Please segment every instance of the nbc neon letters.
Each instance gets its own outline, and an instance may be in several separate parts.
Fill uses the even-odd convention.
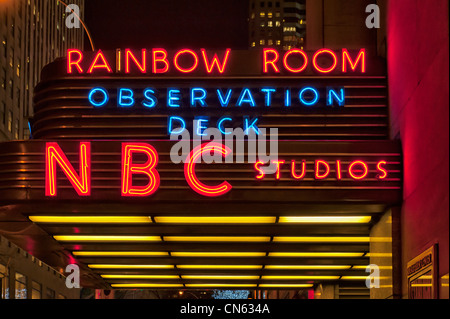
[[[152,195],[157,191],[161,183],[160,174],[157,167],[159,159],[157,150],[150,144],[142,142],[121,142],[121,181],[119,186],[123,197],[143,197]],[[311,163],[303,160],[299,162],[280,159],[273,163],[277,167],[273,178],[277,180],[291,178],[300,181],[306,177],[313,167],[314,180],[331,179],[339,180],[347,178],[357,181],[371,177],[380,180],[385,180],[388,176],[387,162],[383,160],[370,164],[362,160],[355,160],[350,163],[341,163],[340,159],[333,162],[318,159]],[[76,193],[80,196],[91,196],[91,143],[83,140],[79,145],[79,164],[76,168],[70,162],[62,149],[57,142],[47,142],[45,153],[45,195],[51,197],[57,196],[57,172],[58,168],[62,171]],[[187,157],[184,164],[184,176],[191,189],[202,196],[211,197],[223,196],[232,190],[232,184],[225,180],[212,184],[207,184],[201,181],[196,173],[196,166],[201,162],[201,158],[214,152],[225,158],[232,155],[232,150],[225,145],[213,142],[200,144],[192,150]],[[267,178],[264,168],[266,164],[261,161],[254,164],[248,163],[250,175],[253,167],[256,180],[263,180]],[[133,175],[138,175],[145,178],[148,182],[144,185],[133,185]],[[136,154],[147,159],[143,162],[135,163],[132,157]],[[282,176],[281,170],[283,166],[289,166],[289,174]]]

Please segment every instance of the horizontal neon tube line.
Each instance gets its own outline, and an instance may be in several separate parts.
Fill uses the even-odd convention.
[[[352,269],[359,270],[364,270],[368,267],[370,266],[368,265],[356,265],[352,266]],[[377,267],[381,270],[388,270],[392,269],[392,266],[379,266]]]
[[[370,237],[331,237],[333,236],[327,237],[320,237],[316,236],[312,237],[284,237],[278,236],[273,238],[274,243],[275,242],[331,242],[329,243],[337,242],[362,242],[366,243],[370,242]]]
[[[104,235],[55,235],[54,238],[59,241],[104,241],[117,242],[126,241],[143,242],[147,242],[149,241],[153,242],[157,241],[161,241],[160,236],[137,236],[115,235],[108,236]]]
[[[237,223],[254,224],[266,224],[275,223],[277,217],[271,216],[215,216],[197,216],[193,217],[177,216],[156,216],[154,218],[156,223],[203,223],[220,224],[229,223],[233,224]]]
[[[305,276],[298,276],[292,275],[288,276],[268,275],[266,276],[262,276],[261,280],[335,280],[339,279],[339,276],[309,276],[311,275]]]
[[[308,288],[313,287],[313,284],[260,284],[259,287],[264,288]]]
[[[228,280],[255,280],[259,279],[259,276],[251,275],[182,275],[182,279],[212,279],[221,280],[219,279]]]
[[[315,270],[342,270],[349,269],[352,267],[349,265],[267,265],[266,264],[265,269],[274,269],[281,270],[285,269],[290,270],[310,270],[308,269]]]
[[[262,265],[177,265],[176,267],[180,269],[262,269]]]
[[[343,276],[339,279],[344,280],[365,280],[367,279],[369,275],[365,276]],[[382,276],[380,277],[372,277],[370,278],[379,279],[387,279],[391,278],[386,276]]]
[[[147,224],[152,222],[150,218],[146,216],[29,216],[30,220],[37,223],[122,223],[143,223]]]
[[[92,269],[173,269],[175,265],[162,265],[142,264],[143,265],[135,264],[89,264],[88,267]]]
[[[196,288],[207,287],[243,287],[241,288],[248,287],[255,287],[258,285],[256,284],[226,284],[216,283],[208,283],[206,284],[185,284],[186,287]]]
[[[368,216],[280,216],[279,219],[279,223],[369,223],[372,217]]]
[[[87,256],[110,257],[147,257],[164,256],[168,256],[168,252],[146,251],[73,251],[73,255],[76,256]]]
[[[165,236],[162,238],[166,241],[185,241],[190,242],[188,241],[203,242],[269,242],[271,237],[265,236]]]
[[[361,257],[365,254],[362,252],[270,252],[268,257]]]
[[[140,283],[136,283],[134,284],[111,284],[111,287],[116,288],[161,288],[167,287],[168,288],[179,287],[183,287],[183,285],[181,284],[154,284]]]
[[[266,252],[171,252],[171,256],[178,257],[262,257],[266,256]]]
[[[106,279],[179,279],[179,275],[123,275],[117,274],[119,275],[111,274],[103,274],[100,276]]]
[[[369,257],[392,257],[392,253],[368,253],[364,256]]]

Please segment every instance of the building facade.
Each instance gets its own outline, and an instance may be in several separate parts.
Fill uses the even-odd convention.
[[[411,1],[378,1],[384,22],[379,29],[365,28],[366,8],[372,1],[307,0],[305,14],[308,25],[305,31],[285,29],[308,38],[303,49],[290,52],[309,59],[282,59],[289,47],[302,49],[301,42],[290,45],[265,32],[274,27],[284,34],[282,22],[298,23],[285,18],[284,2],[250,1],[250,17],[262,29],[249,34],[257,51],[185,49],[177,52],[151,48],[82,53],[74,49],[46,66],[35,90],[33,140],[1,144],[8,161],[0,167],[0,231],[7,238],[57,269],[76,262],[82,270],[82,286],[108,290],[108,294],[97,291],[99,298],[114,298],[109,289],[145,288],[174,290],[223,288],[251,290],[255,298],[299,298],[350,299],[448,298],[448,1],[438,1],[427,9],[411,5]],[[172,162],[172,119],[192,133],[202,131],[195,118],[222,127],[278,128],[280,157],[278,175],[266,173],[261,162],[214,163],[195,170],[194,150],[185,158],[187,164]],[[374,286],[369,289],[367,280],[370,271],[376,271]],[[17,288],[23,289],[23,273],[17,270]],[[298,19],[300,6],[295,3],[294,17]],[[227,69],[224,62],[228,53],[232,56]],[[156,61],[144,60],[144,51]],[[26,229],[16,235],[18,224]],[[135,168],[134,180],[129,166]]]
[[[281,48],[285,50],[289,50],[293,48],[298,48],[303,49],[306,42],[306,0],[285,0],[273,1],[249,0],[249,48],[259,48],[269,46]]]
[[[12,1],[1,1],[0,6],[0,38],[1,44],[0,49],[1,53],[0,78],[0,141],[28,139],[30,135],[28,121],[33,115],[32,103],[34,86],[38,83],[41,70],[46,64],[63,55],[67,48],[83,48],[84,37],[83,28],[66,28],[66,18],[71,13],[66,11],[66,7],[58,0],[47,1],[31,0],[16,0]],[[81,14],[83,8],[84,0],[75,0],[70,2],[79,6]]]

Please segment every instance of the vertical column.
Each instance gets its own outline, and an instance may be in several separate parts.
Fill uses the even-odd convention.
[[[306,19],[307,23],[306,30],[306,50],[311,51],[320,49],[324,47],[324,0],[306,0]]]

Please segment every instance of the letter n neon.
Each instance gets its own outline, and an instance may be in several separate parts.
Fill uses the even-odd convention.
[[[48,142],[46,145],[46,151],[45,155],[46,159],[45,196],[57,196],[57,164],[58,164],[80,197],[81,196],[90,196],[90,190],[91,186],[90,177],[90,142],[80,142],[79,161],[79,174],[77,174],[75,170],[60,147],[57,142]]]

